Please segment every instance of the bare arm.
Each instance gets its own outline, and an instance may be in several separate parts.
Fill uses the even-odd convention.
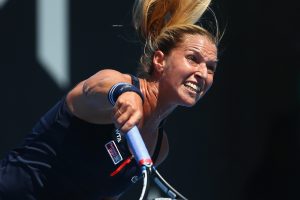
[[[126,92],[121,95],[117,100],[115,106],[113,107],[108,100],[107,95],[111,87],[115,84],[121,82],[131,83],[131,79],[129,75],[123,74],[117,71],[113,70],[105,69],[107,70],[102,70],[97,73],[84,81],[80,83],[68,93],[67,98],[67,103],[70,110],[73,114],[82,119],[88,122],[98,124],[104,124],[113,123],[124,132],[128,131],[131,127],[137,124],[140,120],[142,116],[142,100],[136,93],[132,92]]]

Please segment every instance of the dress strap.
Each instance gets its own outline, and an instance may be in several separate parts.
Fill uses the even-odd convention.
[[[132,80],[132,84],[139,89],[140,89],[140,85],[139,80],[136,76],[130,74]]]

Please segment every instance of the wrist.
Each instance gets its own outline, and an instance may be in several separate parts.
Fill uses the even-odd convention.
[[[108,98],[109,102],[114,106],[117,100],[120,95],[126,92],[134,92],[139,95],[143,102],[144,102],[144,97],[140,90],[136,87],[135,86],[128,83],[121,82],[112,86],[108,93]]]

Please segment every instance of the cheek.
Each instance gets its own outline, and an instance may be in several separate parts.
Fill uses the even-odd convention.
[[[184,80],[185,79],[186,79],[193,74],[193,70],[192,70],[184,63],[180,63],[182,64],[173,65],[172,69],[170,66],[170,76],[172,76],[174,81],[182,83]]]
[[[164,73],[165,78],[169,80],[170,82],[174,83],[180,81],[180,77],[182,76],[183,72],[177,65],[169,65],[166,69]]]

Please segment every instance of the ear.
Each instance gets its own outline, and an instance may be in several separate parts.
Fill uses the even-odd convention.
[[[164,71],[165,65],[165,57],[166,57],[164,53],[162,51],[158,50],[154,52],[153,59],[153,63],[154,71],[156,74],[160,74]]]

